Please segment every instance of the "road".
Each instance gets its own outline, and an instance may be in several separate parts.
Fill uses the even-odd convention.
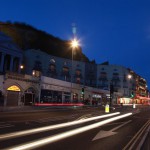
[[[48,150],[85,150],[106,150],[135,149],[138,145],[139,147],[141,142],[144,135],[144,131],[150,126],[150,107],[142,107],[134,109],[119,108],[112,112],[107,114],[102,110],[98,108],[91,108],[75,109],[65,109],[49,110],[37,112],[29,112],[5,113],[1,113],[4,114],[0,116],[0,149],[11,149],[17,150],[18,145],[26,145],[26,143],[30,146],[24,149]],[[99,117],[105,115],[113,114],[119,111],[120,109],[121,114],[117,114],[104,118]],[[21,135],[17,137],[16,134],[9,134],[14,132],[18,133],[20,131],[26,131],[26,133],[21,133]],[[121,119],[117,119],[118,116],[128,115]],[[60,126],[58,127],[52,128],[52,125],[56,124]],[[35,131],[30,129],[39,129],[42,131]],[[110,121],[113,117],[115,121]],[[31,143],[36,145],[31,147]],[[67,124],[71,122],[71,126]],[[129,114],[131,111],[134,114]],[[92,118],[98,116],[99,118]],[[61,126],[63,122],[64,126]],[[46,128],[40,128],[42,127],[48,127]],[[43,145],[38,143],[43,143]],[[108,122],[107,124],[106,119]]]

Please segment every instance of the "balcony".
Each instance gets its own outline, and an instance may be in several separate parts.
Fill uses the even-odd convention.
[[[120,82],[120,78],[118,77],[113,77],[111,81],[114,82]]]

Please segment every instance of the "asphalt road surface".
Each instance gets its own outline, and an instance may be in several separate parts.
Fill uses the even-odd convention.
[[[103,109],[88,107],[90,108],[68,109],[45,110],[38,112],[25,112],[1,113],[0,120],[0,149],[10,149],[19,150],[23,149],[30,150],[28,149],[45,150],[108,150],[117,150],[124,149],[122,150],[133,149],[142,146],[142,141],[146,131],[150,125],[150,107],[142,107],[134,109],[130,108],[119,108],[109,113],[105,113]],[[107,115],[109,114],[113,114],[115,115],[104,118],[99,117],[103,115]],[[113,113],[120,111],[120,114],[115,114]],[[22,135],[17,136],[18,132]],[[32,130],[37,128],[37,131]],[[117,117],[121,117],[118,120]],[[115,119],[112,122],[111,119]],[[57,127],[53,126],[57,124]],[[41,128],[45,126],[47,128]],[[20,132],[24,130],[26,132]],[[98,116],[99,118],[95,118]],[[71,123],[71,125],[67,124]]]

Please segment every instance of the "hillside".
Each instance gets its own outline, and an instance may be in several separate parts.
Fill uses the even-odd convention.
[[[37,29],[31,26],[24,23],[20,23],[16,22],[15,23],[7,22],[0,22],[0,31],[11,37],[12,37],[13,41],[22,49],[24,50],[29,49],[39,49],[51,55],[71,59],[72,57],[72,51],[70,47],[70,41],[66,41],[56,37],[43,31]],[[82,52],[82,51],[81,47],[79,47],[74,54],[74,60],[89,62],[89,60]]]

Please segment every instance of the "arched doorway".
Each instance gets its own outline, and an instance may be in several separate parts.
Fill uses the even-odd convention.
[[[7,101],[6,105],[9,106],[18,106],[19,98],[20,91],[21,91],[19,87],[15,85],[13,85],[7,88]]]
[[[24,105],[33,105],[35,102],[35,92],[34,88],[31,87],[27,89],[24,93],[23,102],[24,100]]]

